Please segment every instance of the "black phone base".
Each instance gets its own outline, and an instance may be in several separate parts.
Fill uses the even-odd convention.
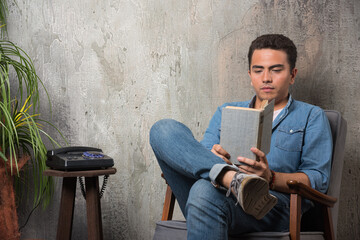
[[[87,225],[88,239],[95,240],[102,240],[103,238],[101,210],[99,191],[99,181],[98,176],[116,174],[116,168],[107,168],[109,169],[104,169],[84,171],[62,171],[50,169],[44,171],[43,174],[47,176],[63,177],[62,189],[57,232],[56,240],[65,239],[71,239],[73,218],[75,202],[76,188],[77,177],[85,177],[86,197],[87,221]]]

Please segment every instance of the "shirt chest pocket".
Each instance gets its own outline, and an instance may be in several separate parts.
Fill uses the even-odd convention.
[[[283,126],[278,128],[278,130],[275,142],[275,146],[283,150],[292,152],[296,152],[301,151],[303,143],[304,129],[305,128],[294,128]]]

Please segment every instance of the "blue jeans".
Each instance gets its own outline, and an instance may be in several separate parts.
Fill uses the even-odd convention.
[[[289,195],[272,191],[270,192],[278,198],[278,203],[263,219],[257,220],[252,216],[245,213],[239,205],[235,205],[236,201],[235,196],[225,197],[225,189],[216,188],[211,184],[209,174],[214,165],[219,164],[224,164],[223,160],[215,155],[196,140],[190,130],[183,124],[174,120],[168,119],[164,119],[155,123],[150,132],[150,143],[165,177],[172,190],[187,221],[188,239],[228,239],[229,234],[233,236],[248,232],[263,231],[287,231],[289,227]]]

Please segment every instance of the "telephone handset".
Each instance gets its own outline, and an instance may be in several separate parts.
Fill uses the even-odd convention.
[[[66,147],[50,150],[47,153],[48,156],[53,156],[57,154],[66,153],[75,153],[79,152],[94,151],[102,152],[102,150],[97,148],[90,147],[78,146],[69,146],[71,147]]]
[[[106,155],[102,153],[102,149],[90,147],[80,146],[70,146],[72,147],[67,147],[50,150],[46,153],[48,158],[46,162],[47,166],[53,169],[62,170],[85,170],[100,169],[112,167],[114,163],[113,159]]]

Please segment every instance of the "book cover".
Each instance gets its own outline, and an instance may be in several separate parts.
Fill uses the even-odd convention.
[[[274,106],[274,100],[269,103],[265,100],[262,104],[262,108],[259,109],[230,106],[223,108],[222,112],[222,116],[220,138],[220,145],[231,155],[230,160],[234,165],[239,165],[237,158],[239,156],[256,160],[256,156],[250,149],[255,146],[266,154],[270,151],[272,129],[272,125]]]

